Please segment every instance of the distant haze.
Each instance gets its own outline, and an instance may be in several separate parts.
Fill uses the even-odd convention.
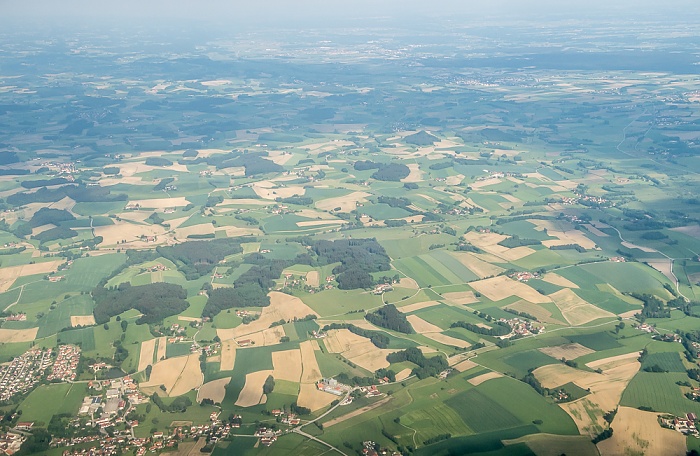
[[[561,19],[579,19],[624,20],[665,17],[680,19],[689,19],[700,14],[700,2],[693,0],[634,0],[630,1],[602,0],[478,0],[432,0],[428,1],[404,0],[215,0],[189,1],[143,0],[117,0],[108,2],[97,0],[30,0],[24,1],[0,0],[1,21],[18,25],[35,20],[66,22],[102,19],[114,21],[142,22],[152,20],[225,23],[253,26],[269,25],[290,27],[315,25],[319,27],[335,24],[357,25],[359,21],[373,18],[401,23],[421,21],[428,17],[450,17],[465,20],[524,19],[528,20]]]

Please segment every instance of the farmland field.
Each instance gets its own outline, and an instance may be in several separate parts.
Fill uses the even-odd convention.
[[[663,436],[654,413],[700,413],[700,404],[685,397],[696,385],[700,274],[700,80],[697,76],[699,4],[674,0],[624,10],[610,2],[582,6],[554,2],[546,8],[499,8],[486,1],[479,5],[374,2],[369,9],[321,1],[316,9],[280,2],[275,7],[207,8],[110,6],[109,24],[93,19],[95,8],[73,12],[69,5],[32,9],[31,2],[14,2],[0,14],[0,350],[2,413],[51,432],[58,447],[33,451],[59,456],[90,445],[68,446],[63,438],[94,436],[95,447],[108,447],[107,433],[148,438],[161,431],[166,450],[179,445],[178,453],[265,455],[363,454],[364,441],[376,442],[378,454],[515,456],[574,454],[642,454],[644,434]],[[14,386],[53,370],[76,375],[76,382],[44,381],[12,397]],[[97,407],[77,417],[78,406],[89,393],[104,411],[128,397],[130,406],[106,412],[101,429]],[[202,427],[207,442],[180,441],[173,428],[191,424]],[[81,347],[80,362],[64,365],[55,355],[65,343]],[[674,432],[671,451],[680,455],[700,445]],[[211,423],[240,421],[227,438]],[[264,427],[280,430],[274,442],[253,435]],[[140,401],[116,378],[134,378]],[[590,439],[614,427],[614,436],[595,446]],[[80,28],[55,18],[82,18]],[[297,426],[283,423],[290,413],[302,420]],[[45,367],[23,364],[42,355]],[[124,453],[138,452],[127,437]]]

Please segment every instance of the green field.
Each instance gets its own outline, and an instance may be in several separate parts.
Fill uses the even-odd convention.
[[[20,404],[19,408],[22,412],[22,420],[27,421],[34,421],[36,426],[46,426],[50,421],[52,416],[59,413],[65,413],[76,414],[83,399],[87,391],[86,384],[56,384],[52,385],[44,385],[40,386],[36,389]]]
[[[686,369],[678,353],[672,352],[667,352],[663,353],[654,353],[646,355],[642,363],[642,369],[647,369],[656,366],[660,367],[663,370],[669,372],[686,372]]]
[[[475,388],[455,396],[454,398],[448,399],[445,403],[457,412],[467,426],[476,433],[480,433],[515,427],[522,425],[521,421],[507,409],[503,407],[479,390]]]
[[[661,373],[639,372],[634,377],[623,394],[621,401],[621,405],[632,407],[651,407],[654,411],[671,413],[677,415],[683,415],[689,412],[700,414],[700,403],[689,400],[683,394],[689,389],[676,385],[678,381],[689,381],[686,373]]]
[[[597,332],[599,333],[572,335],[566,337],[573,343],[578,343],[591,349],[597,351],[607,350],[617,348],[621,346],[619,342],[608,332]]]
[[[57,337],[59,343],[72,344],[80,346],[83,351],[92,351],[96,349],[95,340],[95,335],[94,328],[89,328],[77,329],[60,332]]]

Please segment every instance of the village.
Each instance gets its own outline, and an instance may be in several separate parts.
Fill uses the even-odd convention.
[[[16,357],[8,364],[0,365],[0,401],[9,401],[14,395],[28,393],[33,387],[39,383],[44,376],[46,370],[53,364],[53,350],[49,349],[45,350],[35,349],[26,352],[20,356]]]

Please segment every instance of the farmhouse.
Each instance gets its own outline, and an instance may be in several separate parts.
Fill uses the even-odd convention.
[[[332,378],[324,378],[316,384],[318,390],[322,391],[338,396],[342,396],[346,392],[351,390],[351,387],[340,383],[336,380]]]

